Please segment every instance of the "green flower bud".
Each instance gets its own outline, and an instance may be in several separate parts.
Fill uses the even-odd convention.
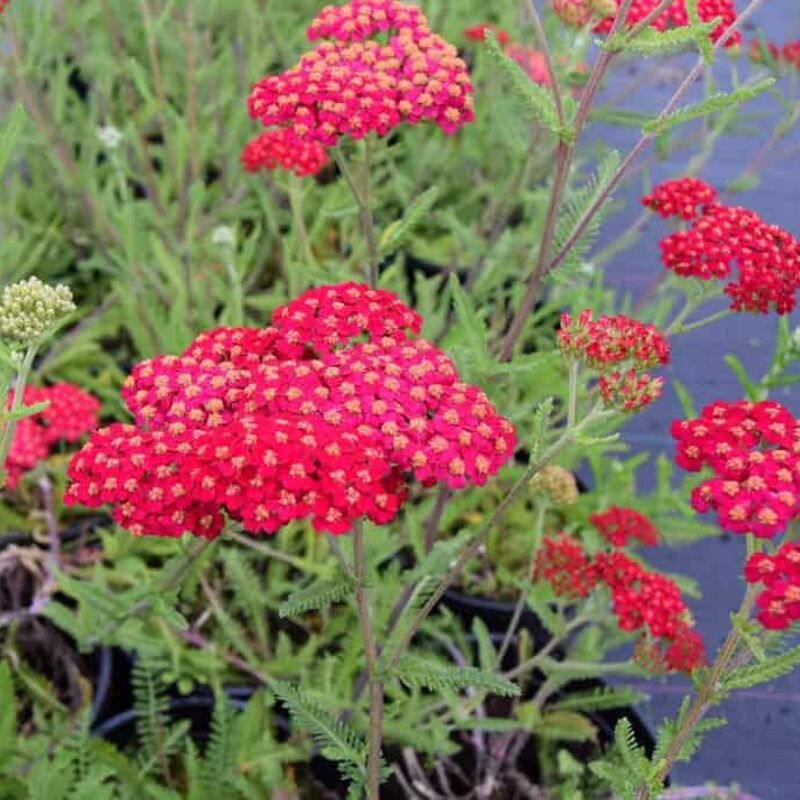
[[[60,320],[75,310],[71,290],[62,284],[52,288],[35,277],[4,288],[0,303],[0,335],[15,340],[25,346],[37,343],[53,330]]]

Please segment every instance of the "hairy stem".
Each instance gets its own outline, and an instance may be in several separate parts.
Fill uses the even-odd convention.
[[[369,690],[369,720],[367,776],[367,800],[379,800],[379,792],[381,780],[381,757],[383,714],[383,686],[379,675],[378,652],[373,629],[369,604],[365,583],[366,573],[364,546],[363,523],[359,520],[355,525],[353,531],[353,553],[354,575],[357,581],[356,596],[356,603],[366,659]]]
[[[697,689],[695,698],[686,714],[680,721],[678,729],[665,755],[658,765],[653,777],[652,784],[661,784],[696,729],[714,703],[716,694],[723,679],[733,664],[741,640],[740,633],[732,627],[718,653],[716,660],[707,676]],[[745,595],[738,613],[744,617],[748,616],[755,602],[756,590],[751,585]],[[654,795],[650,786],[642,785],[637,789],[636,800],[654,800]]]

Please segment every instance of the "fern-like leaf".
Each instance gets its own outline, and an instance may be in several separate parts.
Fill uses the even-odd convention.
[[[555,238],[555,252],[559,252],[588,213],[600,200],[604,191],[620,164],[621,158],[618,151],[611,149],[604,156],[596,171],[583,186],[569,193],[561,212]],[[567,277],[573,274],[582,264],[586,255],[597,237],[604,221],[609,214],[611,201],[608,197],[593,216],[591,221],[580,236],[571,247],[568,254],[562,263],[560,270]],[[559,278],[559,273],[555,272],[555,277]]]
[[[774,680],[794,670],[800,663],[800,645],[781,655],[771,656],[768,660],[749,666],[740,668],[734,671],[723,681],[722,686],[723,691],[729,691],[748,688]]]
[[[577,692],[569,695],[549,705],[551,709],[582,711],[598,711],[632,706],[646,699],[646,695],[626,687],[613,688],[609,687],[600,687],[586,692]]]
[[[520,690],[517,685],[505,678],[492,672],[471,667],[458,667],[412,656],[406,656],[397,667],[395,674],[403,683],[412,688],[421,687],[436,691],[458,691],[468,688],[478,688],[499,696],[510,697],[519,696]]]
[[[660,56],[678,52],[691,48],[704,48],[704,42],[708,42],[711,33],[717,25],[717,21],[711,21],[690,26],[686,26],[664,31],[658,31],[652,28],[641,31],[636,37],[629,37],[624,33],[617,41],[611,40],[605,45],[605,49],[613,49],[628,53],[644,56]]]
[[[320,748],[323,755],[341,766],[349,776],[354,772],[363,776],[365,760],[365,743],[358,733],[341,721],[333,717],[296,687],[276,680],[270,687],[289,712],[297,726],[311,735]]]
[[[356,585],[355,580],[349,576],[342,576],[337,578],[328,580],[318,580],[309,586],[299,590],[291,595],[279,608],[279,614],[282,618],[297,616],[313,610],[319,610],[344,600],[354,593]]]
[[[381,237],[379,245],[381,255],[389,255],[394,252],[405,243],[411,234],[424,220],[428,216],[440,193],[438,186],[431,186],[408,205],[401,219],[396,221],[387,227]]]
[[[564,130],[560,124],[554,100],[551,92],[534,82],[517,62],[506,55],[501,48],[497,39],[492,31],[487,31],[486,44],[489,52],[502,71],[516,97],[525,111],[544,126],[560,137],[569,138],[569,131]]]
[[[643,131],[646,135],[657,136],[683,123],[707,117],[712,114],[734,108],[758,96],[773,86],[776,79],[772,77],[768,77],[750,86],[740,87],[729,93],[718,93],[710,96],[700,102],[688,105],[669,114],[648,121],[643,127]]]

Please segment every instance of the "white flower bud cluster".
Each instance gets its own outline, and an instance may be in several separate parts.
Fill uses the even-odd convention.
[[[25,345],[36,343],[53,330],[58,321],[76,309],[70,289],[63,285],[52,287],[35,277],[31,278],[11,285],[4,289],[0,301],[0,335],[13,339]]]

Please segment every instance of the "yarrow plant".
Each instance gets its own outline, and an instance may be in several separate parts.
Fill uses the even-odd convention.
[[[800,335],[788,327],[800,285],[800,244],[697,176],[726,133],[741,127],[739,108],[799,63],[796,45],[750,45],[753,62],[720,76],[760,0],[554,0],[513,8],[353,0],[306,14],[304,4],[140,4],[123,20],[117,6],[88,0],[53,17],[14,8],[4,21],[6,95],[21,103],[0,135],[1,166],[17,123],[29,143],[7,182],[4,261],[19,275],[63,276],[84,306],[80,320],[48,354],[41,347],[75,310],[70,290],[34,279],[9,287],[0,301],[0,457],[12,524],[32,533],[29,558],[48,589],[0,615],[9,670],[0,665],[0,706],[11,708],[15,693],[44,692],[18,667],[18,622],[37,615],[81,645],[137,648],[134,680],[141,735],[135,770],[98,759],[88,731],[108,731],[99,701],[90,717],[24,708],[27,729],[56,719],[52,741],[25,743],[0,762],[0,784],[23,793],[53,777],[75,774],[65,797],[136,774],[134,795],[305,797],[320,762],[333,761],[349,784],[349,798],[380,800],[384,783],[415,800],[534,797],[653,799],[715,721],[707,712],[730,694],[800,664],[800,649],[786,649],[800,619],[800,421],[768,391],[794,382]],[[685,418],[673,423],[677,467],[689,473],[679,492],[672,483],[670,460],[661,458],[652,497],[637,497],[638,457],[626,459],[619,429],[661,396],[676,337],[732,312],[776,313],[781,319],[773,367],[758,385],[732,360],[749,400],[715,402],[698,413],[676,379]],[[641,557],[679,531],[682,538],[736,533],[729,545],[746,547],[743,604],[717,654],[707,656],[687,600],[692,583],[659,573]],[[654,141],[665,155],[703,144],[684,177],[659,184],[644,196],[641,220],[602,250],[598,232],[633,164]],[[616,679],[672,672],[690,674],[694,690],[649,755],[633,741],[631,688]],[[639,57],[698,50],[662,110],[619,107],[605,79]],[[264,686],[243,715],[235,715],[220,691],[207,745],[174,749],[171,693],[231,683]],[[660,280],[646,296],[629,302],[604,282],[603,269],[648,220],[671,226],[661,244]],[[50,457],[89,437],[70,455],[64,506],[109,509],[115,522],[138,538],[61,537],[60,459]],[[595,123],[633,124],[641,130],[627,155],[584,136]],[[735,185],[751,185],[768,153],[798,117],[794,103]],[[247,98],[247,112],[261,132],[245,144],[245,102],[234,125],[226,107],[232,92]],[[291,715],[292,737],[270,737],[275,698]],[[727,296],[730,309],[688,324],[697,305]],[[104,24],[87,59],[80,44],[86,19]],[[18,513],[34,477],[41,503],[28,520]],[[666,80],[661,61],[638,78]],[[100,430],[101,403],[81,386],[110,398]],[[133,80],[114,63],[139,64]]]

